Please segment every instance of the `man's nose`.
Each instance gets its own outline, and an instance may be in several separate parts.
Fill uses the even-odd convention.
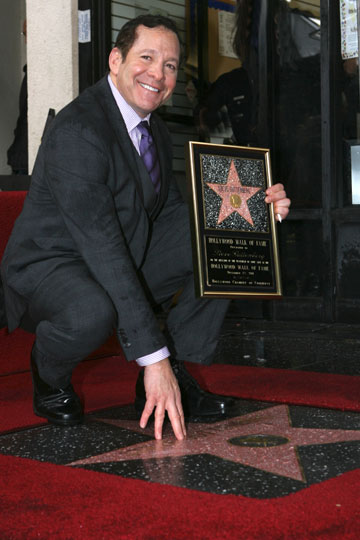
[[[149,70],[149,72],[154,79],[157,80],[162,80],[164,76],[164,71],[163,67],[162,62],[153,62]]]

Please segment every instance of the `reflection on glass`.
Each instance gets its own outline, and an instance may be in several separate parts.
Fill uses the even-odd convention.
[[[342,97],[343,127],[343,134],[345,139],[349,140],[359,138],[359,88],[358,65],[358,58],[351,58],[343,61]]]
[[[359,81],[358,58],[347,58],[343,60],[342,99],[342,107],[343,137],[345,142],[344,169],[344,182],[350,189],[350,195],[344,204],[360,204],[360,130],[359,97]],[[350,161],[348,154],[348,149],[350,149]]]
[[[283,287],[285,296],[310,297],[317,297],[323,295],[323,285],[321,271],[323,260],[321,222],[287,221],[285,229],[279,228],[281,252]]]
[[[278,74],[275,90],[276,113],[275,122],[275,140],[277,164],[277,173],[284,183],[294,207],[317,207],[321,205],[321,98],[320,75],[320,24],[312,12],[292,8],[288,2],[279,2],[279,8],[275,18],[275,28],[277,51],[275,59],[275,70]]]
[[[270,3],[260,0],[238,0],[236,6],[236,26],[234,36],[234,49],[250,84],[248,105],[248,125],[242,127],[243,134],[247,131],[246,142],[251,145],[271,148],[274,175],[277,180],[283,182],[294,206],[308,208],[321,206],[321,99],[320,72],[320,2],[307,3],[278,0]],[[233,138],[240,140],[233,127]]]
[[[360,204],[360,145],[353,145],[351,148],[351,177],[352,199],[352,204]]]

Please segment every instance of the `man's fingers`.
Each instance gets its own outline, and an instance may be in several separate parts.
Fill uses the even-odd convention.
[[[274,207],[274,211],[276,218],[279,222],[286,218],[289,212],[289,208],[291,204],[291,200],[287,197],[286,192],[282,184],[278,183],[270,187],[266,190],[266,194],[265,203],[273,203]]]
[[[157,404],[155,412],[155,418],[154,431],[155,439],[159,440],[162,439],[162,432],[163,424],[165,416],[165,409],[163,405],[164,404]]]
[[[144,429],[145,428],[150,417],[154,409],[155,404],[150,402],[151,401],[147,400],[143,411],[140,420],[140,427]]]
[[[178,440],[183,440],[186,436],[185,420],[181,404],[179,405],[174,405],[168,408],[168,415],[175,435]]]
[[[290,205],[290,201],[287,197],[287,195],[283,185],[279,183],[278,183],[266,189],[266,195],[265,202],[269,203],[273,203],[277,201],[284,200],[286,205],[288,206]]]
[[[281,201],[277,202],[274,203],[274,211],[275,215],[280,215],[282,219],[285,219],[289,213],[290,200],[288,199],[282,199]]]
[[[181,425],[182,431],[185,437],[186,437],[186,432],[185,419],[181,401],[181,395],[179,394],[178,402],[176,403],[178,411],[180,418]]]
[[[286,192],[284,191],[279,191],[275,192],[272,192],[266,195],[265,202],[269,203],[273,202],[274,203],[278,201],[282,200],[286,201],[286,203],[291,201],[288,198],[287,200]]]
[[[154,435],[157,440],[162,438],[163,425],[166,412],[167,412],[175,435],[177,439],[182,440],[186,435],[184,416],[181,401],[181,396],[179,387],[170,365],[169,359],[165,359],[145,367],[144,382],[147,399],[143,413],[140,422],[141,427],[145,427],[150,416],[155,409]]]
[[[277,192],[281,192],[279,191],[285,192],[285,190],[284,185],[280,183],[277,183],[273,185],[266,189],[266,193],[267,195],[271,195]]]
[[[184,416],[181,405],[180,406],[180,411],[177,406],[173,404],[166,408],[162,403],[156,405],[155,415],[154,434],[156,440],[162,439],[162,435],[163,425],[165,417],[166,410],[175,436],[178,440],[183,440],[186,436],[186,432]]]
[[[179,440],[183,440],[186,436],[185,420],[181,404],[178,406],[174,404],[167,409],[163,403],[156,404],[154,419],[154,433],[155,439],[159,440],[162,439],[162,433],[166,410],[167,410],[169,419],[176,438]],[[145,428],[154,409],[154,406],[147,401],[140,420],[140,427]]]

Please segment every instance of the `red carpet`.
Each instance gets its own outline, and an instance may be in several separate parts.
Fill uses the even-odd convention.
[[[34,335],[19,329],[9,334],[7,328],[0,329],[0,375],[12,374],[18,372],[29,371],[30,354],[33,342],[34,342]]]
[[[36,462],[19,458],[0,456],[0,480],[1,492],[0,537],[4,540],[56,539],[61,540],[110,540],[114,539],[139,540],[208,540],[279,540],[311,539],[358,540],[360,536],[360,470],[354,471],[284,498],[265,500],[248,499],[240,496],[216,495],[169,486],[148,483],[99,473]]]
[[[216,364],[210,367],[204,367],[196,365],[188,365],[189,369],[204,386],[213,391],[246,399],[330,408],[353,411],[360,411],[360,377],[264,368]],[[42,421],[32,413],[32,388],[29,370],[29,359],[33,336],[18,330],[10,335],[2,334],[2,348],[0,354],[0,425],[0,432],[40,423]],[[127,363],[122,356],[117,345],[110,341],[104,348],[94,353],[94,358],[86,361],[79,365],[74,374],[74,386],[84,400],[87,412],[102,408],[130,403],[134,398],[134,387],[138,369],[135,363]],[[109,354],[111,350],[118,355],[99,359],[95,357]]]
[[[120,357],[113,357],[104,359],[90,360],[82,363],[75,371],[73,380],[74,386],[83,400],[87,412],[112,406],[131,403],[134,399],[134,390],[138,369],[135,363],[130,364]],[[42,419],[34,415],[32,411],[32,387],[30,372],[26,372],[0,377],[0,432],[42,423]]]
[[[360,470],[353,471],[285,497],[263,500],[230,495],[217,495],[169,486],[122,478],[106,474],[54,465],[14,457],[0,456],[0,538],[6,540],[57,539],[62,540],[110,540],[114,539],[143,540],[171,539],[218,540],[336,539],[354,540],[360,538]],[[210,367],[190,366],[191,371],[210,389],[226,394],[234,394],[243,398],[285,403],[302,404],[359,411],[360,379],[355,377],[225,365],[214,365]],[[74,385],[84,398],[87,411],[132,402],[134,395],[134,386],[138,368],[118,356],[83,362],[74,373]],[[12,358],[4,367],[0,382],[1,409],[0,416],[0,430],[4,431],[41,422],[32,412],[32,390],[27,355],[19,358],[14,347],[11,351]]]
[[[210,390],[225,394],[233,394],[231,389],[235,389],[235,395],[244,399],[260,400],[278,403],[284,403],[298,405],[307,405],[319,407],[353,411],[360,411],[360,376],[352,376],[290,370],[216,364],[210,367],[189,366],[189,368],[199,381],[203,380],[206,387]]]
[[[32,389],[31,376],[29,371],[30,353],[34,339],[33,335],[19,329],[9,335],[6,329],[1,329],[0,335],[0,432],[46,422],[33,414],[32,409]],[[134,387],[139,367],[134,363],[127,363],[123,358],[118,341],[111,337],[106,344],[96,351],[74,371],[74,385],[85,403],[87,412],[102,408],[130,403],[134,398]],[[114,372],[115,379],[111,379]]]

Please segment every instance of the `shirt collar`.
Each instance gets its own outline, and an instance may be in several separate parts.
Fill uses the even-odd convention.
[[[128,133],[130,133],[141,121],[146,120],[150,123],[151,112],[145,118],[141,118],[132,107],[128,104],[114,84],[109,73],[108,78],[109,85],[115,100],[124,120]]]

